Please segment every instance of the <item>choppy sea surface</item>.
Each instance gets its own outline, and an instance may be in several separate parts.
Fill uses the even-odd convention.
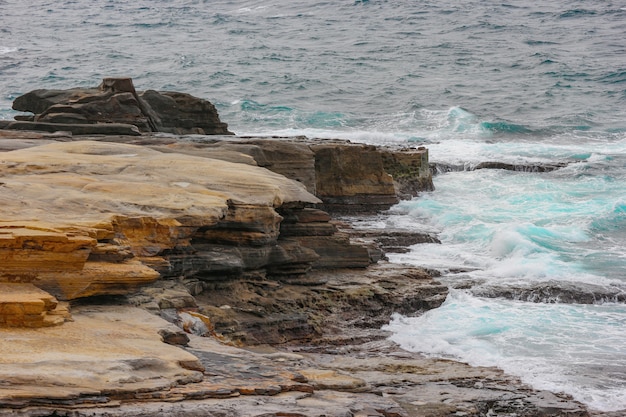
[[[0,0],[0,119],[12,119],[11,103],[16,97],[33,89],[97,86],[104,76],[131,76],[137,88],[187,92],[212,101],[231,130],[240,135],[261,134],[340,138],[366,143],[429,147],[431,161],[441,169],[434,179],[436,190],[402,203],[371,227],[400,226],[438,234],[443,244],[415,245],[409,253],[392,256],[392,260],[437,269],[452,290],[444,306],[417,318],[396,316],[387,327],[402,347],[430,355],[460,359],[476,365],[496,365],[536,387],[565,392],[595,409],[608,411],[626,409],[626,87],[626,3],[621,0],[476,1],[347,0],[335,1],[270,0],[258,1],[232,0],[38,1]],[[471,169],[488,160],[518,165],[521,170]],[[563,168],[548,172],[521,168],[563,164]]]

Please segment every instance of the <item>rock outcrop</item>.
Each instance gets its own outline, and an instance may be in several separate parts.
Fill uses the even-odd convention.
[[[474,368],[456,362],[435,360],[404,352],[387,340],[388,333],[380,329],[393,313],[418,314],[441,305],[448,291],[425,270],[384,262],[384,249],[415,241],[397,230],[391,241],[350,229],[349,220],[336,221],[330,212],[378,211],[429,186],[425,149],[394,152],[346,142],[223,137],[200,141],[184,137],[118,136],[77,138],[65,133],[47,134],[0,130],[0,243],[0,416],[220,416],[447,416],[451,415],[588,416],[587,409],[564,395],[536,391],[496,369]],[[151,129],[158,118],[135,99],[143,117],[131,111]]]
[[[171,324],[140,309],[118,305],[76,306],[75,321],[60,327],[32,330],[0,329],[0,380],[0,416],[23,417],[76,417],[219,416],[242,417],[281,416],[377,416],[510,416],[527,417],[550,416],[585,417],[589,415],[583,407],[565,396],[534,390],[494,368],[478,368],[451,361],[430,359],[399,350],[387,341],[366,342],[360,339],[359,344],[305,347],[282,350],[272,348],[242,349],[222,343],[215,338],[190,335],[185,348],[161,342],[160,334],[171,332]]]
[[[40,146],[4,154],[0,169],[3,179],[0,196],[4,210],[0,225],[2,241],[1,255],[4,260],[0,273],[4,281],[33,282],[64,300],[101,294],[126,293],[132,287],[162,277],[201,277],[208,280],[269,268],[273,273],[306,271],[319,256],[290,239],[279,240],[281,217],[277,210],[289,210],[293,215],[320,201],[296,182],[258,167],[178,154],[165,154],[139,146],[90,142],[71,142]]]
[[[477,163],[468,163],[455,165],[439,163],[431,164],[430,168],[433,175],[449,172],[470,171],[484,169],[492,169],[505,170],[519,172],[529,172],[536,173],[551,172],[565,167],[572,163],[576,163],[579,161],[573,160],[568,161],[546,163],[526,164],[518,164],[499,161],[485,161]]]
[[[234,162],[253,163],[301,183],[322,201],[317,207],[332,213],[369,214],[387,210],[401,199],[410,199],[425,191],[432,191],[434,187],[428,161],[428,150],[424,148],[412,148],[394,149],[354,143],[344,140],[311,140],[305,137],[287,138],[235,138],[222,137],[203,141],[185,141],[163,138],[152,147],[164,152],[179,152],[197,155],[205,155]],[[242,159],[242,154],[251,157],[248,161]]]
[[[216,156],[215,149],[210,149],[211,158],[220,158],[233,162],[244,162],[241,155],[248,155],[255,164],[300,182],[312,193],[322,200],[321,208],[326,211],[352,213],[384,211],[398,202],[399,198],[412,198],[420,192],[433,190],[432,176],[428,164],[428,152],[426,148],[393,150],[342,141],[311,141],[305,138],[292,138],[288,141],[271,138],[251,138],[233,141],[221,140],[213,142],[205,140],[181,144],[179,138],[169,140],[161,140],[160,145],[149,139],[155,147],[164,152],[194,153],[194,151],[207,152],[207,148],[220,148],[221,157]],[[42,131],[56,134],[81,135],[106,135],[105,140],[115,141],[115,136],[122,135],[121,140],[128,142],[128,136],[141,136],[155,131],[178,134],[231,135],[226,124],[221,122],[214,106],[209,102],[184,93],[148,91],[136,92],[131,78],[106,78],[98,88],[77,88],[66,90],[35,90],[16,98],[13,104],[13,109],[34,114],[16,116],[16,121],[0,121],[0,129]],[[136,143],[144,143],[144,139],[138,139]]]
[[[29,283],[6,283],[0,282],[0,327],[14,327],[31,328],[46,327],[61,324],[69,317],[69,311],[66,305],[60,304],[53,296]]]
[[[105,78],[98,88],[77,88],[66,90],[35,90],[15,99],[13,106],[14,110],[33,113],[33,116],[17,116],[18,121],[5,124],[4,128],[17,130],[68,131],[74,134],[111,134],[138,135],[142,132],[162,132],[180,134],[190,133],[207,135],[220,134],[232,134],[225,123],[221,122],[214,105],[209,102],[184,93],[172,92],[159,92],[152,90],[136,93],[132,80],[128,78]]]

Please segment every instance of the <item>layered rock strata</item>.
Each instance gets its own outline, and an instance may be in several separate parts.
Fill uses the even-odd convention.
[[[180,416],[227,416],[231,417],[308,416],[402,416],[511,416],[526,417],[549,416],[585,417],[590,415],[582,406],[562,395],[533,390],[496,369],[471,367],[457,362],[430,359],[399,350],[387,341],[366,342],[360,339],[359,344],[306,347],[278,350],[267,346],[254,349],[242,349],[222,343],[215,338],[190,335],[186,348],[161,343],[159,333],[172,331],[169,323],[140,309],[118,305],[76,307],[75,321],[62,326],[35,330],[0,329],[0,377],[5,383],[0,385],[0,416],[25,417],[144,417],[157,415]]]
[[[0,229],[2,239],[0,279],[5,282],[31,282],[62,300],[71,300],[88,296],[123,294],[159,278],[184,280],[195,294],[214,284],[243,277],[289,279],[305,274],[312,268],[367,267],[373,260],[367,248],[351,244],[347,236],[337,232],[328,214],[311,206],[321,202],[297,182],[250,164],[236,164],[220,160],[174,153],[164,153],[141,146],[84,141],[50,144],[4,153],[0,168],[3,178],[0,197],[4,208]]]
[[[18,116],[16,122],[4,123],[4,128],[17,130],[66,131],[76,134],[111,134],[138,135],[142,132],[162,132],[180,134],[230,134],[226,124],[221,122],[214,106],[209,102],[184,93],[172,92],[159,92],[152,90],[137,92],[130,78],[105,78],[98,88],[77,88],[66,90],[35,90],[17,98],[12,105],[14,110],[33,113],[33,116]]]
[[[205,138],[147,138],[107,137],[102,140],[136,143],[164,152],[189,154],[260,166],[299,182],[310,192],[322,200],[317,207],[333,214],[371,214],[386,210],[402,199],[413,198],[422,192],[434,190],[432,176],[428,161],[428,150],[424,148],[410,148],[394,149],[354,143],[344,140],[314,140],[303,137],[284,138],[268,137],[222,137]]]
[[[4,283],[0,282],[0,327],[14,327],[31,328],[46,327],[61,324],[69,317],[69,311],[66,305],[59,303],[53,296],[29,283]]]
[[[217,279],[251,270],[270,269],[274,272],[299,270],[306,271],[319,256],[303,247],[298,252],[284,249],[295,246],[291,240],[278,241],[281,217],[275,209],[298,211],[319,201],[298,183],[258,167],[184,155],[165,154],[144,147],[94,142],[71,142],[45,145],[3,154],[0,169],[3,178],[0,190],[3,213],[0,223],[0,281],[5,282],[32,282],[63,300],[105,294],[124,294],[159,277],[201,277],[208,279],[217,274]],[[224,254],[222,266],[218,257],[218,253]]]
[[[20,131],[14,143],[1,145],[13,150],[0,155],[2,219],[0,226],[6,268],[0,274],[1,307],[29,292],[40,301],[2,309],[5,321],[19,309],[34,327],[56,315],[54,298],[32,286],[42,287],[61,300],[72,300],[73,322],[39,329],[0,327],[0,416],[144,416],[157,414],[179,416],[320,416],[508,415],[527,416],[588,416],[586,409],[565,396],[535,391],[495,369],[475,368],[453,362],[432,360],[406,353],[384,340],[389,335],[379,329],[393,313],[416,314],[442,304],[448,290],[422,269],[373,261],[383,256],[372,236],[360,236],[370,243],[354,244],[353,234],[318,207],[323,202],[305,188],[318,185],[315,147],[307,140],[293,140],[281,151],[277,140],[266,154],[259,138],[181,145],[152,137],[108,137],[119,142],[142,142],[143,146],[92,141],[52,142],[77,138],[38,136],[48,144],[40,146]],[[373,151],[360,145],[338,142],[338,155]],[[298,156],[302,150],[307,164],[278,164],[280,152]],[[333,161],[338,160],[323,142],[321,147]],[[297,178],[291,179],[268,169],[282,170]],[[355,183],[346,180],[346,191]]]

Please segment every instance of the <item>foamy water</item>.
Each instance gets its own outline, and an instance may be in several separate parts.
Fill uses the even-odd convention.
[[[0,120],[13,118],[12,100],[33,89],[97,86],[105,76],[131,76],[137,88],[187,92],[212,101],[231,130],[241,135],[303,135],[322,138],[343,138],[358,142],[429,148],[430,158],[443,172],[434,179],[436,190],[394,207],[387,220],[371,227],[400,226],[439,234],[442,244],[417,245],[408,254],[394,255],[392,260],[439,269],[444,283],[467,290],[453,289],[446,305],[418,318],[396,317],[390,325],[396,341],[408,349],[500,367],[541,388],[561,390],[597,409],[624,410],[625,305],[609,301],[624,288],[626,273],[626,43],[626,9],[612,2],[550,0],[542,2],[422,2],[373,0],[330,2],[231,0],[202,1],[156,0],[89,2],[84,0],[41,3],[0,0]],[[554,291],[585,288],[604,295],[591,305],[566,304],[563,297],[547,295],[522,302],[525,287]],[[522,166],[563,164],[567,166],[552,172],[521,172],[498,170],[471,170],[482,162],[502,162]]]

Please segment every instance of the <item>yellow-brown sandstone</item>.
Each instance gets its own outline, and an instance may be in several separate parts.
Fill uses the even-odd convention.
[[[170,249],[186,247],[199,228],[216,238],[263,242],[276,238],[281,217],[274,209],[288,203],[311,204],[319,201],[297,182],[256,166],[182,154],[166,153],[139,146],[88,141],[48,144],[2,153],[0,157],[0,204],[3,208],[0,220],[0,283],[32,283],[63,300],[105,294],[124,294],[139,286],[153,281],[161,275],[150,266],[168,264],[158,255]],[[18,323],[6,313],[12,306],[0,311],[0,324]],[[34,326],[37,321],[29,321],[28,326]],[[240,231],[243,223],[248,231]]]

